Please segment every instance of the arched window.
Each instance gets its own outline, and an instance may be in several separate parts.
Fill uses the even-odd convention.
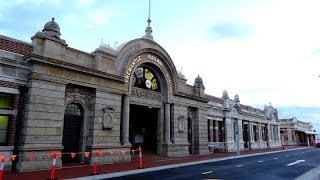
[[[136,87],[151,90],[155,91],[160,92],[160,88],[158,82],[158,81],[155,75],[151,70],[146,67],[140,66],[142,67],[138,67],[134,73],[133,79],[132,82],[135,88]]]
[[[72,103],[68,105],[65,110],[65,115],[74,116],[81,116],[81,111],[80,109],[76,104]]]

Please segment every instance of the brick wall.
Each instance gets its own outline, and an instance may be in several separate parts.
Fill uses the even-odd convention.
[[[27,44],[20,41],[9,38],[2,36],[0,36],[0,49],[3,50],[19,54],[24,55],[26,55],[31,54],[32,50],[32,45]]]

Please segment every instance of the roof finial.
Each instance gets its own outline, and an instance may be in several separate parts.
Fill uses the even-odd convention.
[[[151,9],[151,0],[149,0],[149,5],[148,18],[147,23],[148,21],[148,25],[145,30],[146,35],[142,37],[146,38],[153,39],[152,32],[152,27],[150,25],[151,21],[150,17]]]

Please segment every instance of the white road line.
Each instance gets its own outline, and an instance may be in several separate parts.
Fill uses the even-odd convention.
[[[279,158],[275,158],[273,159],[277,159]]]
[[[212,173],[214,171],[209,171],[207,172],[200,173],[203,175]]]
[[[244,166],[242,165],[237,165],[239,166],[235,166],[238,167]]]
[[[305,162],[305,160],[296,160],[298,161],[288,164],[286,165],[289,166],[302,162]]]
[[[285,157],[289,157],[289,155],[288,155]]]
[[[260,163],[265,161],[258,161]]]

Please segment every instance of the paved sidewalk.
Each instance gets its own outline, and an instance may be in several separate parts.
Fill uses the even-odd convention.
[[[219,153],[214,153],[207,155],[196,155],[180,158],[168,158],[160,157],[152,155],[144,155],[143,160],[144,172],[151,170],[155,170],[159,169],[164,166],[171,165],[175,167],[181,166],[185,163],[189,163],[192,162],[197,163],[198,161],[211,160],[223,158],[228,158],[237,157],[235,152],[223,152]],[[138,166],[138,159],[137,155],[133,155],[131,161],[119,163],[100,165],[97,166],[97,173],[101,175],[102,174],[108,174],[118,172],[126,172],[132,170],[136,170]],[[83,164],[78,164],[77,168],[70,166],[61,168],[56,170],[55,177],[59,179],[64,179],[82,177],[89,176],[92,172],[93,167],[89,165]],[[50,170],[41,170],[43,171],[23,172],[4,172],[3,180],[18,180],[16,179],[31,180],[46,179],[50,177]],[[280,148],[265,149],[240,151],[241,156],[244,155],[255,154],[260,153],[273,152],[291,150],[303,148],[307,148],[302,146],[288,146],[283,150]],[[140,170],[136,172],[141,172]]]

